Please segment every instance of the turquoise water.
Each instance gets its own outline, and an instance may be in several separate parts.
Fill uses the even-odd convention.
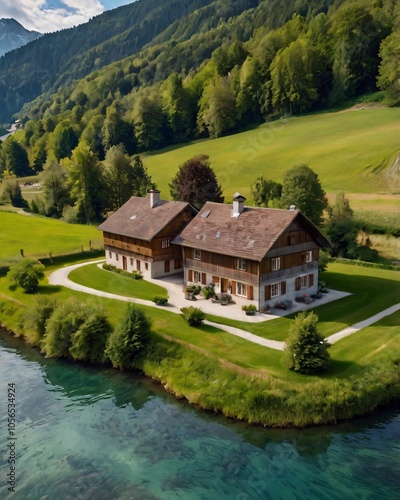
[[[352,422],[330,427],[301,430],[273,430],[250,426],[196,410],[183,401],[177,401],[160,387],[144,377],[57,360],[47,360],[17,339],[2,335],[0,339],[0,499],[139,499],[231,500],[270,499],[400,499],[400,410],[398,406]],[[7,388],[9,383],[16,383],[16,493],[9,492],[7,484],[8,464]]]

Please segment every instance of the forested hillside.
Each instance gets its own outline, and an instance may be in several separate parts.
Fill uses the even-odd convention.
[[[206,2],[197,11],[193,0],[192,10],[161,29],[161,18],[175,0],[160,5],[156,0],[141,0],[136,21],[146,26],[147,14],[154,22],[152,30],[158,35],[139,51],[74,81],[93,51],[105,61],[113,48],[121,51],[121,34],[109,39],[94,48],[70,59],[68,72],[60,73],[54,83],[59,92],[46,91],[24,106],[18,116],[23,128],[0,145],[0,176],[24,176],[41,172],[50,184],[57,184],[57,193],[46,196],[51,206],[41,208],[41,212],[61,216],[66,205],[77,210],[79,220],[88,220],[82,200],[83,195],[100,195],[100,189],[92,179],[108,176],[109,186],[128,183],[130,191],[142,194],[153,184],[139,158],[133,163],[132,155],[199,138],[219,137],[262,122],[337,105],[368,93],[368,99],[394,105],[400,103],[399,62],[399,0],[343,0],[287,1],[284,10],[278,0],[247,0]],[[90,219],[99,218],[110,205],[93,198]],[[21,85],[34,86],[27,74],[21,71]],[[393,161],[398,149],[391,151],[385,162]],[[145,10],[148,5],[159,5],[158,11]],[[71,29],[53,36],[71,36]],[[47,37],[30,44],[35,47]],[[60,57],[61,49],[56,47],[54,53]],[[383,164],[377,166],[379,172],[387,166]],[[10,197],[19,196],[10,190]],[[99,16],[98,22],[108,20]],[[81,167],[88,171],[79,173]]]

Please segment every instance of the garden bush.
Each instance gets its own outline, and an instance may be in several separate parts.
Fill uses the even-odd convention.
[[[202,325],[203,321],[205,318],[205,313],[199,308],[193,307],[195,306],[191,306],[189,307],[185,307],[180,309],[181,313],[182,313],[181,316],[187,321],[190,326],[198,326]]]
[[[211,298],[215,295],[215,289],[214,285],[206,285],[202,290],[201,292],[205,299],[207,299],[207,300]]]
[[[42,263],[34,259],[24,259],[10,267],[10,271],[6,274],[12,284],[22,287],[27,293],[34,293],[37,291],[39,280],[44,278],[44,267]]]
[[[168,298],[163,296],[155,296],[153,300],[153,302],[157,305],[166,305],[168,302]]]

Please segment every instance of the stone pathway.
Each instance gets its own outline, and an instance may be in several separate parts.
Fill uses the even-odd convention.
[[[101,297],[135,303],[152,307],[161,308],[151,301],[135,298],[123,296],[98,290],[75,283],[69,279],[69,273],[78,268],[87,265],[97,263],[101,266],[98,260],[94,261],[77,264],[55,270],[49,277],[49,284],[64,286],[73,290]],[[263,338],[241,329],[205,320],[205,324],[209,325],[254,343],[277,350],[284,350],[285,346],[285,342],[271,340]],[[369,318],[332,335],[326,339],[331,344],[362,329],[399,310],[400,310],[400,304],[397,304]],[[168,311],[179,314],[180,308],[188,304],[183,300],[183,295],[178,283],[172,283],[165,280],[160,280],[150,279],[149,281],[167,288],[169,295],[169,305],[164,307]],[[234,320],[238,309],[227,311],[225,308],[224,315]],[[260,314],[256,321],[264,321],[277,317],[272,315],[265,316]],[[335,298],[340,298],[350,294],[342,292],[336,292]],[[211,314],[218,315],[218,311],[213,308]],[[198,304],[199,301],[195,304],[204,310],[203,303]],[[204,301],[204,305],[209,305],[209,301]],[[289,314],[294,311],[288,311]],[[243,314],[241,317],[243,321]]]

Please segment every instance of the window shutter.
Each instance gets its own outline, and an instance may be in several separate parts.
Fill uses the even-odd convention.
[[[231,286],[232,292],[232,294],[236,294],[236,283],[237,282],[233,281]]]
[[[193,282],[193,272],[194,271],[190,270],[188,272],[188,280],[189,282]]]
[[[319,250],[318,248],[314,248],[312,252],[313,261],[317,261],[319,257]]]
[[[312,274],[310,274],[309,279],[309,285],[310,287],[313,286],[314,282],[314,275]]]
[[[269,285],[267,286],[265,286],[265,301],[270,300],[271,296],[271,286]]]
[[[249,300],[253,300],[253,286],[249,286],[248,284],[247,289],[247,297]]]
[[[300,290],[301,286],[301,278],[299,277],[298,276],[295,280],[295,291],[296,291]]]
[[[204,286],[206,283],[206,273],[202,273],[201,281]]]
[[[281,295],[287,294],[286,293],[286,281],[282,281],[284,282],[281,282]]]

